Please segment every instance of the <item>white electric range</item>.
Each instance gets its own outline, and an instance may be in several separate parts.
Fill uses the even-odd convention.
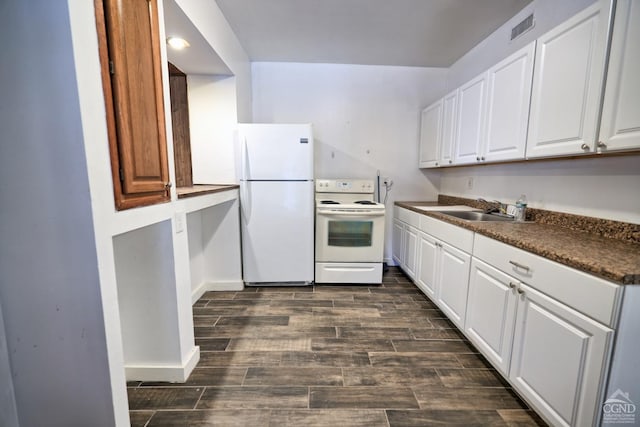
[[[385,222],[385,205],[374,201],[374,182],[370,180],[332,179],[317,179],[315,183],[316,215],[315,256],[315,283],[349,284],[382,283]]]

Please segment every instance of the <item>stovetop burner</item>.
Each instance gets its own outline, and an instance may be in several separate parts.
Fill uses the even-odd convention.
[[[322,204],[340,204],[339,202],[332,200],[323,200],[319,202]]]
[[[354,203],[358,204],[367,205],[376,205],[376,203],[372,201],[366,200],[362,200],[360,201],[355,201]]]

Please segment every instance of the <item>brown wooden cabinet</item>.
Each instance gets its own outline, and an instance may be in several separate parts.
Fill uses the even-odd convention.
[[[175,178],[177,188],[193,186],[192,171],[192,164],[190,140],[189,113],[187,82],[187,75],[170,63],[168,64],[169,72],[171,106],[172,128],[174,154]]]
[[[157,0],[94,0],[99,41],[103,85],[105,97],[115,201],[117,210],[169,201],[170,197],[162,77]]]

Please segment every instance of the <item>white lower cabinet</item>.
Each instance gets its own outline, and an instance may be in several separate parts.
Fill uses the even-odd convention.
[[[437,261],[436,302],[440,308],[450,319],[454,323],[460,328],[464,329],[465,316],[467,304],[467,296],[471,255],[440,241]]]
[[[600,414],[600,393],[606,368],[613,331],[564,305],[525,285],[520,285],[518,289],[521,293],[519,298],[509,379],[517,390],[551,423],[558,426],[594,426]]]
[[[614,331],[609,327],[613,324],[620,295],[620,287],[600,279],[483,236],[476,235],[471,272],[465,334],[526,400],[553,426],[596,426],[601,412],[603,392]]]
[[[597,426],[600,418],[617,316],[622,298],[622,287],[495,240],[420,214],[418,221],[411,211],[398,209],[399,217],[405,221],[394,219],[394,255],[419,288],[458,326],[476,347],[546,421],[555,426]]]
[[[403,253],[404,245],[403,241],[404,235],[404,224],[398,219],[394,218],[393,222],[392,245],[392,256],[395,263],[400,266],[403,264],[403,260],[404,258]]]
[[[401,265],[406,274],[412,279],[416,278],[417,255],[418,235],[418,231],[413,227],[405,224],[403,234],[404,234],[403,241],[404,247],[403,251],[404,255],[403,263]]]
[[[508,376],[511,354],[513,334],[515,324],[517,301],[516,287],[520,284],[517,280],[477,259],[472,258],[469,285],[468,306],[466,315],[465,332],[470,340],[503,375]]]
[[[435,300],[436,297],[437,263],[439,243],[435,238],[423,232],[419,232],[418,243],[418,274],[416,278],[416,284],[430,299]]]
[[[429,298],[433,300],[448,317],[459,327],[463,329],[465,316],[467,300],[468,277],[471,257],[470,255],[420,230],[418,237],[418,272],[414,282]]]
[[[418,224],[419,214],[400,208],[396,207],[393,224],[392,249],[392,255],[396,264],[400,266],[411,279],[416,279],[417,265],[418,235],[418,230],[414,225]]]

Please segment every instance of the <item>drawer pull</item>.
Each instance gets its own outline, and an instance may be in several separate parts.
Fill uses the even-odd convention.
[[[510,260],[509,259],[509,263],[515,266],[516,267],[528,271],[526,272],[530,271],[530,269],[529,267],[514,261]]]
[[[516,287],[516,284],[512,282],[509,282],[509,288],[512,289]]]

